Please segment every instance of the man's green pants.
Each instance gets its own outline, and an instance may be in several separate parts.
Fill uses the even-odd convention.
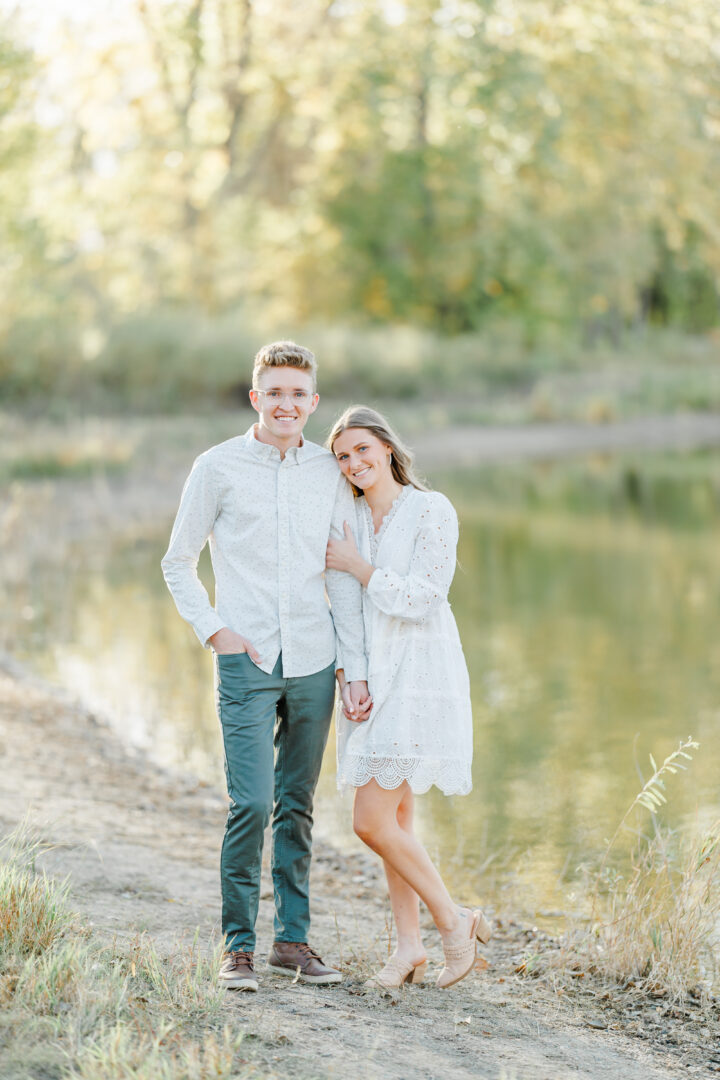
[[[272,870],[275,905],[274,940],[284,942],[307,942],[310,922],[309,891],[313,797],[326,744],[334,699],[334,664],[312,675],[283,679],[281,656],[271,675],[260,670],[246,654],[217,655],[217,702],[224,743],[226,775],[230,804],[221,856],[222,924],[227,951],[255,950],[255,921],[258,912],[264,831],[273,812]]]

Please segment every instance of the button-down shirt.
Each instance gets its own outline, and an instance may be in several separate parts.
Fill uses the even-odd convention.
[[[330,452],[310,442],[288,449],[282,459],[277,448],[256,439],[254,426],[248,432],[209,449],[196,460],[185,485],[167,553],[162,561],[163,574],[180,613],[193,627],[204,646],[217,630],[226,626],[245,637],[260,654],[259,667],[270,674],[281,652],[284,678],[313,674],[332,663],[341,653],[347,680],[367,678],[361,606],[361,586],[351,575],[324,569],[328,537],[343,537],[343,521],[355,522],[352,492]],[[215,579],[215,607],[197,575],[198,557],[208,540]]]

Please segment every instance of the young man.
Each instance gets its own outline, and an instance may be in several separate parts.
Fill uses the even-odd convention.
[[[309,926],[309,880],[313,799],[333,708],[336,640],[349,686],[343,697],[360,718],[368,705],[360,588],[352,576],[324,570],[328,537],[342,537],[344,520],[352,520],[352,493],[330,452],[302,438],[303,427],[318,403],[315,360],[312,352],[289,341],[263,347],[255,358],[250,400],[260,419],[246,433],[211,448],[196,460],[184,489],[162,570],[180,614],[193,626],[201,642],[216,653],[218,710],[222,730],[230,805],[221,855],[222,923],[226,949],[219,980],[228,988],[258,990],[254,953],[264,831],[274,807],[272,869],[275,902],[274,943],[268,964],[271,970],[317,983],[340,982],[341,973],[327,966],[307,943]],[[214,608],[197,575],[198,556],[209,539],[216,590]]]

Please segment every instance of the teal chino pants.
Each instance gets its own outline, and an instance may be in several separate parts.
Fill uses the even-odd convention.
[[[258,912],[264,831],[272,815],[272,870],[275,905],[274,941],[307,942],[310,922],[309,885],[313,799],[328,734],[334,699],[334,664],[312,675],[283,679],[281,656],[270,675],[260,670],[246,654],[217,655],[217,705],[224,743],[226,776],[230,803],[221,857],[222,925],[227,951],[255,950],[255,924]]]

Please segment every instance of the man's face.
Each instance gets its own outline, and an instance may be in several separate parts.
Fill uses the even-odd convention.
[[[259,426],[275,440],[291,445],[298,440],[309,416],[316,409],[319,398],[314,391],[312,377],[309,373],[293,367],[279,367],[263,370],[259,376],[259,387],[250,392],[250,401],[260,417]]]

